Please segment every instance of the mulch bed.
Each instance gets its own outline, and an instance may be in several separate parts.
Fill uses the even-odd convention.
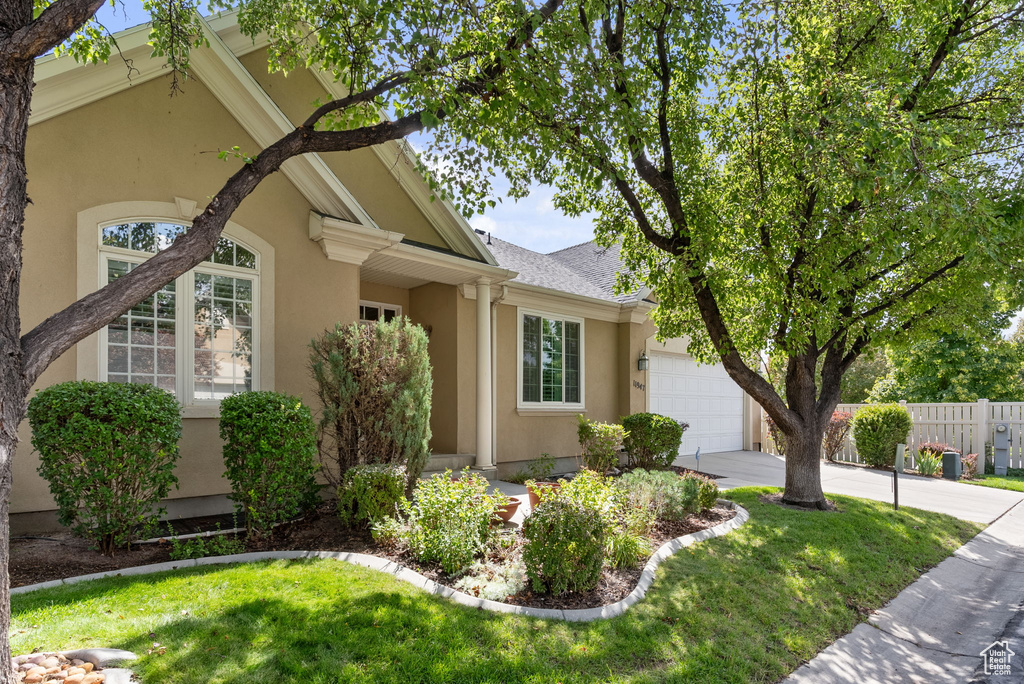
[[[12,587],[87,574],[169,561],[170,544],[134,546],[129,550],[120,550],[110,559],[89,548],[88,542],[61,532],[46,538],[14,538],[11,543],[10,573]],[[411,568],[438,583],[451,586],[455,580],[435,566],[424,566],[408,555],[383,549],[375,545],[366,531],[345,529],[338,523],[332,503],[324,503],[314,512],[300,520],[277,528],[272,537],[262,542],[247,544],[247,551],[299,550],[359,552],[387,558]],[[569,609],[592,608],[622,600],[635,588],[642,570],[605,568],[598,586],[592,591],[555,596],[539,595],[528,591],[509,599],[509,603],[540,608]],[[682,521],[658,523],[651,536],[653,552],[669,540],[720,524],[736,515],[732,509],[717,507]]]
[[[673,471],[681,475],[690,474],[699,475],[713,480],[722,479],[724,476],[709,473],[701,471],[693,470],[688,468],[672,465],[674,466],[669,466],[669,470]]]

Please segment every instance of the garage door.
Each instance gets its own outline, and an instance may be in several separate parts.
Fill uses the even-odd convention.
[[[699,447],[705,453],[741,450],[743,445],[743,392],[720,365],[698,365],[689,355],[652,353],[650,357],[650,411],[689,423],[690,427],[683,435],[680,454],[693,455]]]

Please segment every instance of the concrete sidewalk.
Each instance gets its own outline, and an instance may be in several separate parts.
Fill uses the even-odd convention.
[[[1024,504],[1020,503],[955,553],[898,595],[893,601],[784,680],[785,684],[895,684],[899,683],[944,684],[949,683],[1022,684],[1024,676]],[[981,652],[994,642],[1005,640],[1015,654],[1010,660],[1010,675],[987,676]]]
[[[1024,499],[1024,493],[990,488],[938,479],[901,474],[899,485],[900,505],[949,514],[958,518],[988,524]],[[785,462],[783,458],[762,452],[743,451],[702,455],[699,470],[724,477],[717,482],[722,489],[751,485],[785,486]],[[822,485],[826,493],[842,494],[888,502],[892,501],[892,474],[851,465],[838,465],[823,463],[821,467]],[[674,464],[698,470],[695,457],[689,456],[678,458]]]

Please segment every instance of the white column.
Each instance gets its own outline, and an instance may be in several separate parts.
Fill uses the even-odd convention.
[[[491,361],[491,330],[490,281],[483,278],[476,283],[477,316],[476,363],[476,468],[487,469],[492,467],[491,453],[492,447],[492,388]]]

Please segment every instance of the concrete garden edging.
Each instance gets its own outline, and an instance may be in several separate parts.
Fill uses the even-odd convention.
[[[444,597],[464,606],[501,613],[578,622],[586,622],[619,616],[644,597],[653,583],[657,567],[676,552],[695,543],[722,536],[742,526],[749,518],[749,512],[734,502],[719,498],[718,503],[737,512],[733,518],[710,528],[676,538],[665,543],[650,557],[642,572],[637,585],[631,593],[616,603],[588,609],[544,609],[515,605],[478,598],[437,583],[411,569],[384,558],[361,553],[319,551],[289,551],[257,552],[168,562],[91,574],[46,582],[10,589],[12,595],[96,579],[149,574],[192,567],[273,560],[333,559],[384,572],[435,595]]]

